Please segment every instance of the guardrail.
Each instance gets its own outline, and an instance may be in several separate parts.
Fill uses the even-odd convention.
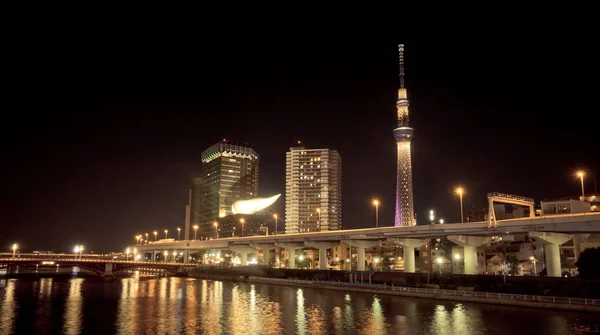
[[[266,282],[283,283],[310,284],[322,284],[335,286],[354,287],[373,289],[378,289],[416,293],[437,294],[452,296],[475,297],[484,298],[512,300],[521,301],[542,302],[559,304],[584,305],[600,306],[600,299],[592,299],[563,297],[514,294],[487,292],[466,291],[460,290],[450,290],[423,288],[404,287],[382,284],[372,284],[328,281],[306,280],[288,279],[264,277],[258,277],[250,276],[249,279]]]

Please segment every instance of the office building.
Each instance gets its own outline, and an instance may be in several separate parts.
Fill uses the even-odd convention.
[[[191,206],[191,223],[192,229],[195,225],[199,226],[197,233],[198,239],[215,238],[217,234],[214,224],[218,218],[223,218],[233,214],[232,205],[235,201],[256,198],[258,191],[258,171],[259,155],[246,144],[235,143],[224,140],[203,151],[201,155],[202,165],[201,178],[193,178]]]

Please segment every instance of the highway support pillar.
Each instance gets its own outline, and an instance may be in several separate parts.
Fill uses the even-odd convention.
[[[357,271],[365,271],[365,249],[375,247],[380,245],[380,241],[355,240],[345,240],[344,243],[356,248],[357,254]]]
[[[105,263],[105,269],[103,273],[102,272],[102,276],[113,276],[113,263]]]
[[[493,241],[492,237],[471,236],[463,235],[450,235],[446,238],[452,242],[458,245],[463,247],[464,259],[464,274],[478,274],[477,247],[487,244],[492,243]]]
[[[239,254],[240,260],[240,265],[242,266],[246,266],[247,264],[247,255],[256,251],[255,248],[245,245],[229,245],[229,250],[233,251]]]
[[[304,242],[305,246],[319,250],[319,269],[322,270],[326,270],[327,268],[327,249],[330,249],[335,247],[339,245],[339,243],[329,242]]]
[[[303,244],[295,243],[275,243],[275,246],[286,249],[288,256],[289,264],[288,268],[291,269],[295,269],[296,267],[295,260],[296,262],[296,250],[298,249],[302,249],[304,245]]]
[[[261,250],[263,255],[262,261],[262,265],[269,267],[270,257],[270,250],[276,249],[277,247],[273,244],[251,244],[250,246],[253,248]]]
[[[539,239],[544,243],[545,262],[548,277],[561,277],[560,251],[559,246],[574,238],[572,234],[545,232],[539,232],[535,231],[533,232],[529,232],[529,236],[535,238]]]
[[[403,238],[395,239],[395,242],[403,247],[404,268],[404,272],[411,273],[416,273],[415,260],[415,248],[420,247],[425,244],[425,240],[419,239]]]

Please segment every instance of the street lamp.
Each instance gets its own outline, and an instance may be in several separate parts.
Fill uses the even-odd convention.
[[[244,235],[244,227],[245,219],[243,218],[241,218],[240,221],[242,227],[241,236],[242,238]]]
[[[454,256],[455,259],[458,260],[461,258],[460,254],[456,253]]]
[[[216,220],[213,225],[214,225],[215,229],[216,239],[220,238],[219,237],[218,230],[218,223]]]
[[[128,247],[126,250],[126,261],[128,261],[129,253],[130,253],[130,249]]]
[[[153,233],[155,237],[155,241],[157,241],[157,237],[158,233],[159,232],[155,231]]]
[[[137,252],[137,248],[134,248],[133,251],[133,256],[134,254],[133,261],[136,261]]]
[[[165,239],[169,238],[168,237],[168,231],[166,228],[164,231],[165,235]]]
[[[80,245],[79,248],[79,256],[80,260],[82,258],[82,254],[84,249],[84,246]]]
[[[463,208],[463,199],[462,197],[464,192],[462,187],[458,187],[455,191],[459,196],[460,197],[460,201],[461,217],[461,223],[464,223]]]
[[[197,236],[197,231],[199,227],[198,225],[194,225],[193,227],[194,231],[194,240],[196,240]]]
[[[530,256],[530,259],[533,265],[533,269],[536,276],[537,276],[537,268],[536,266],[537,260],[534,256]]]
[[[180,240],[180,236],[181,228],[179,227],[177,227],[178,235],[178,240]]]
[[[440,218],[439,222],[440,224],[444,224],[444,219]]]
[[[13,259],[14,259],[16,255],[16,251],[18,248],[18,244],[13,244],[12,248],[13,252]]]
[[[174,250],[172,256],[173,254],[173,262],[177,262],[176,261],[177,252],[175,251]]]
[[[431,223],[434,223],[435,219],[434,210],[430,210],[429,213],[429,218]]]
[[[278,221],[278,216],[277,214],[273,214],[273,218],[275,219],[275,235],[277,235],[277,233],[278,227],[277,229]]]
[[[147,244],[148,242],[148,238],[149,234],[147,233],[145,233],[146,241]]]
[[[442,273],[442,267],[443,259],[440,257],[439,256],[436,260],[439,266],[439,269],[441,275]]]
[[[586,197],[585,196],[584,191],[584,182],[583,177],[584,179],[585,173],[583,171],[579,171],[577,174],[578,177],[580,177],[581,183],[582,194],[582,198]]]
[[[379,200],[375,199],[372,202],[376,209],[376,228],[378,228],[378,208],[380,203]]]
[[[321,220],[320,219],[321,215],[320,217],[321,212],[320,208],[317,208],[316,210],[318,214],[317,230],[318,231],[322,230],[321,229],[320,224]]]

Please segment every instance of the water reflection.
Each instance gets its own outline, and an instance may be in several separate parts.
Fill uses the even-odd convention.
[[[101,280],[83,279],[54,280],[47,278],[38,280],[6,280],[6,288],[0,288],[0,334],[21,333],[107,334],[115,332],[121,334],[366,334],[499,334],[521,333],[568,334],[597,333],[600,329],[594,313],[579,313],[477,304],[464,304],[423,299],[397,297],[272,285],[225,282],[182,278],[128,278],[105,282]]]
[[[71,280],[68,294],[65,306],[65,312],[63,324],[63,334],[80,334],[82,324],[82,320],[83,298],[81,293],[81,289],[84,279],[79,278]]]
[[[9,280],[6,288],[1,290],[0,291],[0,334],[9,334],[13,333],[13,328],[18,306],[17,302],[15,298],[15,286],[12,282],[15,280]]]

